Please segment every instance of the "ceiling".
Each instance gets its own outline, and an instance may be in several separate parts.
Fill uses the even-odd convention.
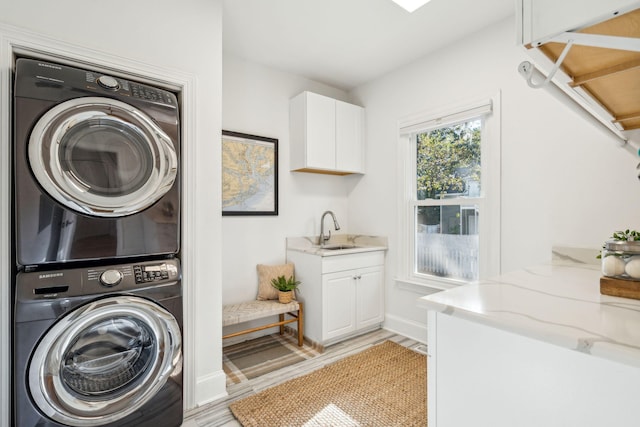
[[[515,0],[432,0],[411,15],[390,0],[223,0],[223,48],[226,53],[284,71],[300,75],[345,90],[349,90],[381,76],[397,68],[414,61],[429,53],[514,14]]]

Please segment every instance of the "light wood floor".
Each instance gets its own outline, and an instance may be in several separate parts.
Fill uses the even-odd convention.
[[[385,330],[381,329],[326,347],[324,353],[311,359],[296,364],[238,384],[227,387],[228,397],[204,406],[188,411],[185,415],[185,420],[183,427],[230,427],[241,426],[237,422],[228,408],[229,404],[235,401],[251,395],[291,379],[308,373],[346,357],[364,350],[374,345],[390,340],[409,348],[425,353],[427,347],[421,343]]]

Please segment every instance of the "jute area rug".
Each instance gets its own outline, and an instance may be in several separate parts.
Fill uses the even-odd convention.
[[[378,345],[306,375],[289,381],[231,404],[230,409],[241,424],[246,427],[318,427],[323,426],[342,427],[365,426],[398,427],[427,426],[426,399],[426,357],[391,341],[387,341]]]
[[[232,345],[223,348],[223,368],[227,378],[227,386],[249,380],[265,374],[300,362],[317,356],[319,352],[306,344],[302,347],[298,347],[296,338],[288,334],[281,335],[274,334]]]

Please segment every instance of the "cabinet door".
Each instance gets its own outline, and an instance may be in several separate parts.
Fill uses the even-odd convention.
[[[384,288],[383,267],[372,267],[364,269],[358,271],[356,278],[357,320],[356,327],[360,329],[381,323],[384,319]]]
[[[336,167],[335,134],[336,130],[335,121],[335,100],[331,98],[308,92],[307,91],[306,108],[306,167],[310,168],[329,169],[334,170]]]
[[[350,172],[364,172],[364,109],[358,106],[340,101],[336,101],[336,169],[341,171]]]
[[[346,271],[344,272],[332,273],[323,275],[323,341],[339,337],[352,332],[356,330],[356,280],[354,271]]]

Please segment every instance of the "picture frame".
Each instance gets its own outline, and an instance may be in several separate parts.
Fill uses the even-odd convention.
[[[278,215],[278,139],[247,134],[238,132],[222,130],[222,216]]]

